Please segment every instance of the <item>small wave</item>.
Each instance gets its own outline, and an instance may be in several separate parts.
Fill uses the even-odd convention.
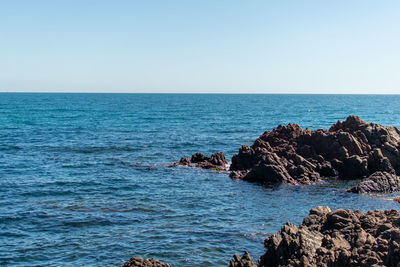
[[[18,146],[14,145],[7,145],[3,146],[0,146],[0,151],[8,151],[21,150],[22,148]]]
[[[133,147],[126,145],[124,146],[113,145],[109,146],[86,146],[78,147],[72,146],[50,147],[44,148],[51,151],[63,152],[67,152],[83,154],[100,154],[105,153],[126,152],[137,152],[143,150],[144,148],[143,146],[139,147]]]
[[[67,211],[71,211],[84,212],[90,212],[91,210],[90,208],[85,206],[79,205],[69,205],[63,208],[63,209]]]
[[[115,221],[105,219],[93,218],[94,219],[82,220],[70,221],[66,221],[62,222],[63,225],[69,227],[75,227],[79,228],[84,227],[105,226],[108,226],[118,224],[125,224],[135,222],[140,222],[140,220],[133,219],[128,222],[126,221],[122,221],[122,220],[117,222],[114,220]]]
[[[56,190],[58,191],[52,190],[48,190],[46,191],[42,190],[38,190],[36,191],[26,192],[21,194],[22,196],[29,197],[35,197],[52,196],[56,196],[69,195],[74,193],[73,191],[69,190]]]
[[[97,162],[80,162],[78,163],[72,163],[62,164],[61,167],[64,168],[77,168],[77,169],[90,167],[95,166],[99,163]]]
[[[0,234],[2,237],[6,237],[10,238],[15,237],[26,237],[30,235],[14,232],[0,232]]]

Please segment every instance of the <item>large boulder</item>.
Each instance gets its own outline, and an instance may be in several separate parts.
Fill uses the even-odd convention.
[[[399,266],[400,258],[400,214],[395,210],[378,210],[365,213],[340,209],[332,211],[327,207],[318,207],[312,209],[301,225],[297,226],[290,223],[285,224],[280,231],[272,235],[264,241],[266,252],[260,259],[260,266],[270,267],[281,266],[336,266],[340,267],[353,266]]]

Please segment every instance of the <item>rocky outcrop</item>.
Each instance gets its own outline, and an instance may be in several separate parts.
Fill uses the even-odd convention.
[[[333,211],[326,207],[313,208],[300,226],[296,226],[290,223],[285,224],[278,233],[272,235],[264,241],[266,252],[260,259],[260,266],[270,267],[281,266],[338,266],[342,267],[349,266],[399,266],[400,260],[400,214],[395,210],[382,210],[370,211],[364,214],[360,211],[353,211],[340,209]]]
[[[169,166],[173,167],[181,165],[182,166],[190,166],[202,168],[206,169],[221,170],[228,170],[228,163],[223,152],[218,152],[213,154],[209,157],[201,153],[197,153],[193,154],[191,158],[181,158],[179,162],[176,162]]]
[[[217,170],[231,170],[230,177],[234,179],[242,179],[248,181],[269,184],[285,183],[294,185],[303,184],[313,184],[326,179],[365,179],[367,181],[348,191],[358,193],[366,193],[391,192],[400,190],[400,179],[396,176],[400,174],[400,132],[396,127],[379,125],[374,123],[368,123],[356,116],[350,116],[344,121],[339,121],[327,130],[316,130],[302,129],[298,124],[290,124],[286,126],[279,126],[271,131],[266,131],[250,146],[244,145],[239,149],[238,154],[233,155],[230,167],[222,151],[208,157],[201,153],[196,153],[191,158],[184,158],[170,166],[184,165]]]
[[[229,267],[258,267],[257,263],[254,261],[252,259],[250,255],[246,250],[241,258],[238,254],[234,254],[233,258],[229,263]]]
[[[328,130],[316,130],[302,129],[298,124],[290,124],[286,126],[279,126],[274,130],[265,132],[256,140],[252,146],[243,146],[239,149],[239,153],[233,156],[230,168],[232,178],[264,183],[312,184],[324,179],[334,178],[345,179],[356,179],[365,178],[378,171],[398,175],[400,174],[400,131],[394,127],[365,122],[357,116],[349,116],[344,122],[339,121]]]
[[[361,182],[357,185],[348,190],[349,192],[358,193],[390,193],[395,192],[400,190],[400,177],[392,173],[382,172],[377,171],[366,179]]]
[[[166,264],[159,261],[155,259],[145,259],[137,257],[133,257],[123,265],[119,266],[122,267],[172,267],[172,265]]]

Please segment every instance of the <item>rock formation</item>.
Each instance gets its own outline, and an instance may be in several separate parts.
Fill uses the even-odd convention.
[[[137,257],[133,257],[123,265],[119,266],[122,267],[172,267],[171,265],[163,263],[155,259],[145,259]]]
[[[279,232],[267,238],[264,242],[267,251],[260,259],[260,266],[268,267],[283,266],[338,266],[342,267],[349,266],[399,266],[400,262],[400,214],[395,210],[382,210],[370,211],[364,214],[360,211],[353,211],[340,209],[333,211],[326,207],[313,208],[300,226],[296,226],[290,223],[285,224]]]
[[[331,211],[329,207],[320,206],[310,210],[309,214],[298,227],[288,222],[276,233],[264,240],[264,245],[267,252],[259,258],[258,263],[252,260],[247,250],[241,258],[237,253],[229,263],[229,267],[304,267],[319,266],[324,267],[379,266],[400,267],[400,213],[396,210],[377,210],[364,213],[358,210],[354,211],[341,209]],[[144,259],[134,257],[120,267],[169,267],[171,266],[154,259]]]
[[[400,177],[392,173],[382,172],[379,171],[374,173],[364,180],[357,185],[353,187],[348,190],[349,192],[358,193],[390,193],[395,192],[400,190]]]
[[[228,170],[228,163],[223,152],[218,152],[213,154],[209,157],[201,153],[196,153],[192,155],[191,159],[189,158],[181,158],[179,162],[176,162],[169,166],[173,167],[179,165],[184,166],[192,166],[206,169],[221,170]]]
[[[328,130],[316,130],[302,129],[298,124],[290,124],[286,126],[279,126],[271,131],[264,132],[251,146],[243,145],[239,150],[238,154],[233,155],[231,164],[229,169],[231,178],[268,184],[285,183],[296,185],[301,184],[313,184],[324,179],[367,179],[363,183],[349,191],[359,193],[367,193],[390,192],[400,190],[400,179],[396,176],[400,174],[400,132],[396,127],[379,125],[374,123],[368,123],[356,116],[350,116],[344,121],[339,121]],[[209,158],[200,153],[194,154],[191,159],[183,158],[171,166],[183,165],[192,166],[210,169],[222,170],[227,169],[228,164],[222,152],[217,152]]]
[[[339,121],[328,130],[318,130],[312,131],[308,129],[303,130],[298,124],[290,124],[286,126],[279,126],[274,130],[265,132],[256,140],[252,146],[241,146],[238,154],[233,156],[230,169],[232,178],[268,183],[311,184],[316,182],[323,178],[330,178],[351,179],[364,178],[378,171],[394,174],[400,174],[400,131],[394,127],[387,127],[372,123],[368,123],[355,116],[350,116],[343,122]]]
[[[258,267],[257,263],[253,261],[250,255],[246,250],[241,258],[238,254],[234,254],[233,258],[229,263],[229,267]]]

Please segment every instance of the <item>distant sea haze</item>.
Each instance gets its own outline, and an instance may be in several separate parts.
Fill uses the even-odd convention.
[[[216,172],[185,167],[167,168],[169,164],[197,152],[208,154],[223,151],[229,160],[242,144],[250,145],[260,134],[281,124],[296,123],[312,129],[327,128],[338,120],[343,120],[349,115],[359,115],[363,120],[400,127],[400,95],[266,95],[180,94],[48,94],[0,93],[0,244],[0,265],[21,266],[118,266],[133,256],[153,257],[177,266],[225,266],[233,254],[247,249],[255,259],[265,252],[262,240],[280,228],[287,220],[298,225],[312,207],[321,205],[329,207],[367,210],[396,208],[398,204],[387,200],[388,196],[364,196],[344,192],[353,181],[315,186],[264,186],[230,179],[227,172]]]

